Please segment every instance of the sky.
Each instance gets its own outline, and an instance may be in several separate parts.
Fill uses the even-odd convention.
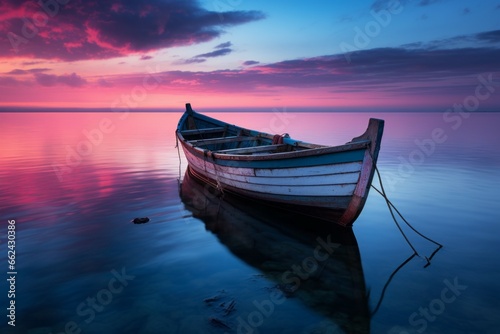
[[[1,0],[0,5],[0,108],[96,108],[114,111],[147,109],[183,109],[186,102],[191,102],[195,108],[230,109],[258,109],[287,108],[305,111],[312,109],[339,111],[363,110],[392,111],[442,111],[447,109],[500,111],[500,0],[467,1],[463,0],[370,0],[346,1],[182,0],[103,1],[87,0]]]

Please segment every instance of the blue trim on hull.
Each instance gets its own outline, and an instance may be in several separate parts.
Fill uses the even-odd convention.
[[[363,161],[365,149],[342,152],[337,152],[320,155],[314,155],[302,157],[294,157],[282,159],[256,160],[238,160],[210,158],[205,156],[195,149],[189,150],[191,153],[201,159],[205,160],[210,163],[214,162],[215,164],[223,166],[239,168],[252,168],[265,169],[306,167],[344,163]]]

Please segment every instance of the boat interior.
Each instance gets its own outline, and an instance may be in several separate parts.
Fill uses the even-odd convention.
[[[221,126],[188,116],[188,118],[185,125],[186,129],[179,131],[187,142],[195,147],[211,151],[218,154],[245,155],[252,155],[267,154],[305,150],[324,147],[324,146],[306,143],[290,139],[289,134],[276,135],[272,135],[242,128],[233,125],[225,124]]]

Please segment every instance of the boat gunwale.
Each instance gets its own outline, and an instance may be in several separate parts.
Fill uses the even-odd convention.
[[[369,141],[365,141],[358,143],[354,143],[337,146],[328,146],[323,148],[311,149],[307,149],[298,151],[282,152],[255,155],[235,154],[231,154],[219,153],[215,151],[204,149],[191,145],[189,142],[181,141],[184,147],[198,156],[203,156],[215,160],[231,160],[252,161],[275,160],[279,160],[313,156],[318,156],[336,153],[340,153],[359,150],[368,148],[370,143]]]
[[[203,121],[209,122],[220,127],[231,128],[238,131],[245,132],[245,135],[236,136],[241,140],[245,137],[250,138],[247,140],[272,139],[273,135],[267,133],[249,129],[227,123],[196,112],[189,108],[183,115],[180,120],[176,130],[176,134],[183,146],[197,155],[200,156],[210,157],[211,159],[253,161],[270,160],[277,160],[293,158],[344,152],[369,148],[372,140],[363,138],[363,135],[355,138],[352,141],[345,144],[333,146],[319,145],[300,141],[289,138],[284,138],[284,143],[293,147],[301,147],[305,148],[301,150],[282,152],[276,152],[256,155],[250,154],[234,154],[219,152],[224,150],[211,150],[202,148],[203,145],[194,145],[206,141],[214,140],[214,143],[227,137],[228,136],[204,139],[200,139],[193,143],[186,139],[183,134],[181,127],[185,123],[186,119],[190,115]],[[254,147],[267,146],[265,145],[259,145]],[[207,145],[214,144],[209,142]]]

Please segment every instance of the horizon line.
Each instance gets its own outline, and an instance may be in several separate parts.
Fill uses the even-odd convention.
[[[124,113],[124,112],[137,114],[146,113],[183,113],[185,110],[169,108],[167,109],[151,108],[137,109],[125,111],[117,111],[107,110],[103,108],[24,108],[16,110],[8,110],[12,108],[4,108],[0,107],[0,114],[5,114],[9,113],[13,114],[30,113],[75,113]],[[417,110],[413,109],[401,110],[393,110],[389,109],[385,110],[376,109],[372,110],[326,110],[323,108],[307,108],[307,110],[293,110],[297,108],[287,108],[284,112],[295,113],[380,113],[389,113],[393,114],[400,113],[414,113],[437,114],[442,113],[447,111],[447,109],[441,110]],[[205,113],[211,113],[215,112],[228,113],[262,113],[283,112],[276,108],[255,108],[251,109],[243,108],[203,108],[196,112]],[[477,110],[470,113],[500,113],[500,110]]]
[[[411,108],[401,109],[393,107],[383,108],[380,107],[371,109],[365,108],[350,108],[328,107],[288,107],[224,107],[216,108],[212,107],[202,108],[194,108],[195,111],[204,112],[252,112],[256,113],[275,112],[281,112],[304,113],[310,112],[323,113],[366,113],[370,112],[385,113],[441,113],[446,111],[450,108],[442,108],[438,107],[432,108]],[[185,111],[184,108],[131,108],[127,110],[113,110],[110,108],[92,107],[94,108],[85,107],[79,108],[71,107],[67,108],[63,107],[18,107],[0,106],[0,113],[113,113],[117,112],[144,113],[181,113]],[[500,109],[496,110],[491,109],[487,110],[476,110],[472,113],[499,113]]]

